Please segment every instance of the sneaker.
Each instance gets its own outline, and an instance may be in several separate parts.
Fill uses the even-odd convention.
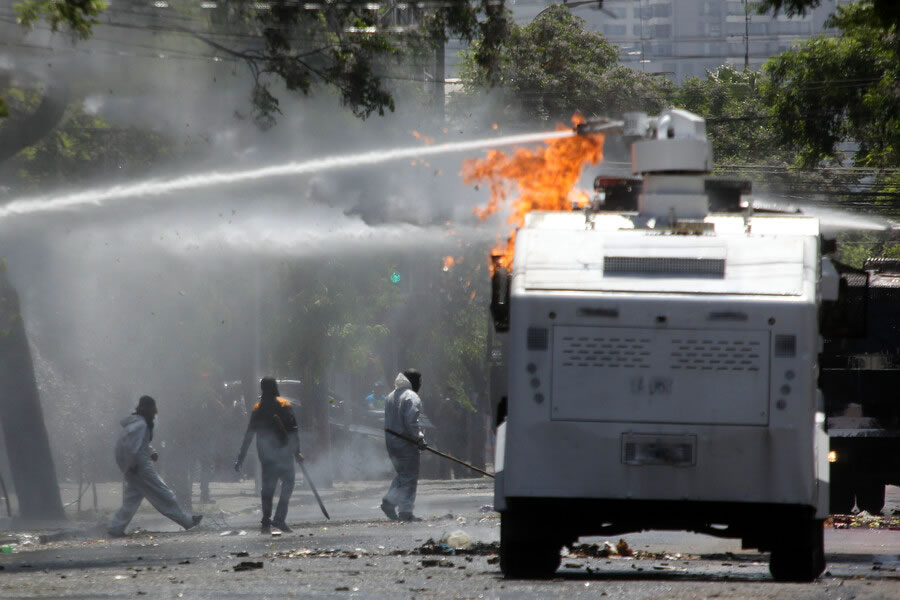
[[[260,528],[260,534],[265,535],[269,535],[271,532],[271,526],[266,524],[262,524]]]
[[[127,534],[122,530],[107,529],[107,535],[110,537],[115,538],[126,537]]]
[[[283,533],[289,533],[293,531],[287,524],[285,521],[272,521],[272,525]]]
[[[395,506],[385,500],[383,500],[380,507],[381,509],[388,518],[393,521],[397,521],[398,517]]]
[[[184,528],[187,530],[189,530],[197,526],[202,521],[203,517],[203,515],[193,515],[192,518],[192,523],[188,526]]]
[[[413,515],[411,512],[400,512],[398,518],[400,521],[409,522],[413,522],[422,521],[422,519]]]

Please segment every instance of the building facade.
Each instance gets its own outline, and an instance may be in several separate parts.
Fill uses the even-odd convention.
[[[663,75],[678,83],[692,76],[704,77],[706,72],[728,63],[742,69],[746,63],[751,69],[758,69],[767,58],[790,48],[793,43],[820,34],[834,34],[824,26],[827,18],[839,4],[848,4],[850,0],[822,0],[821,5],[804,16],[758,15],[753,0],[604,0],[601,9],[594,3],[587,4],[570,0],[571,12],[585,20],[589,29],[602,33],[620,49],[620,63],[635,69]],[[506,0],[516,22],[521,25],[529,23],[551,4],[560,3],[549,0]]]

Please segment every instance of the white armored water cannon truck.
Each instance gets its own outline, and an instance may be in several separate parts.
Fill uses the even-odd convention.
[[[517,235],[512,269],[494,273],[492,308],[497,329],[506,332],[507,385],[497,433],[495,507],[501,514],[501,570],[511,577],[548,576],[559,567],[561,548],[584,536],[607,536],[652,529],[691,531],[741,540],[743,547],[771,551],[770,572],[777,581],[811,581],[824,572],[823,523],[828,511],[828,444],[817,381],[821,340],[818,323],[821,301],[837,298],[838,274],[821,253],[819,222],[810,216],[754,214],[741,199],[750,184],[711,178],[712,154],[702,117],[671,109],[656,117],[629,113],[623,123],[601,126],[619,129],[631,144],[632,179],[598,182],[600,189],[592,210],[573,212],[531,212]],[[603,210],[609,206],[625,206],[624,197],[633,198],[636,210]]]

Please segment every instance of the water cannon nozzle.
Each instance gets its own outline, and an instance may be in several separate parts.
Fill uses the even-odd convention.
[[[606,119],[596,119],[580,123],[573,128],[577,135],[589,135],[599,133],[611,133],[621,132],[624,124],[622,121],[617,121]]]

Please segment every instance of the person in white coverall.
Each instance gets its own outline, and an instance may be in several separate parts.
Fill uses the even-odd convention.
[[[122,505],[109,523],[107,529],[109,535],[116,537],[125,535],[125,529],[135,514],[144,497],[162,514],[188,530],[200,523],[202,515],[189,515],[184,512],[177,502],[175,494],[161,478],[154,468],[152,462],[157,460],[158,455],[150,445],[153,434],[154,421],[157,410],[155,400],[149,396],[142,396],[134,413],[121,421],[123,429],[117,442],[115,450],[116,461],[125,478],[125,485]]]
[[[413,513],[419,475],[420,451],[426,447],[424,434],[419,424],[419,417],[422,411],[422,403],[417,393],[421,385],[421,374],[414,369],[409,369],[397,375],[394,383],[395,389],[386,397],[384,426],[386,431],[385,438],[388,454],[397,474],[382,501],[381,508],[390,520],[411,521],[420,520]],[[386,432],[393,431],[417,442],[411,443]]]

